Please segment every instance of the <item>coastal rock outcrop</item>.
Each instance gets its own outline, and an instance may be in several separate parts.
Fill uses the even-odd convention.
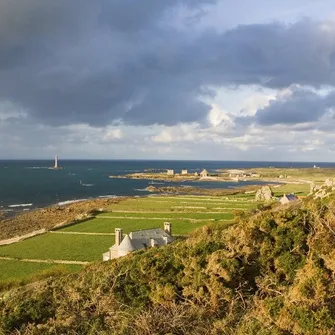
[[[325,181],[324,186],[327,187],[334,187],[335,185],[335,183],[334,178],[327,178]]]
[[[273,196],[273,193],[270,187],[271,186],[266,185],[261,188],[256,192],[255,199],[257,201],[271,201]]]
[[[335,178],[327,178],[324,183],[323,185],[317,185],[313,184],[311,187],[310,195],[312,195],[314,199],[319,198],[324,198],[328,196],[334,191],[335,191]]]

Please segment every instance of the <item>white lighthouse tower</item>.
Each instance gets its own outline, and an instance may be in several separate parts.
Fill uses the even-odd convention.
[[[54,169],[58,169],[58,155],[55,155]]]

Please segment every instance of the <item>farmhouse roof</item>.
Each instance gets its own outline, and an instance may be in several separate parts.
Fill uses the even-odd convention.
[[[293,201],[299,199],[293,194],[286,194],[288,195],[284,195],[281,199],[287,198],[289,201]]]
[[[285,196],[289,199],[287,200],[294,201],[292,200],[297,200],[297,197],[293,194],[289,194]]]
[[[138,248],[135,248],[128,234],[127,234],[122,241],[119,246],[119,251],[129,252],[134,251]]]
[[[150,243],[150,239],[154,239],[155,243],[155,245],[164,245],[173,241],[173,238],[166,232],[163,229],[159,228],[154,228],[156,229],[151,229],[135,231],[130,233],[130,239],[136,250],[145,247],[149,246],[148,244]]]

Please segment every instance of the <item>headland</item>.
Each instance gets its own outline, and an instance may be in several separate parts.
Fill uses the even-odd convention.
[[[54,331],[61,333],[84,333],[112,330],[119,334],[129,334],[128,329],[134,330],[134,334],[170,333],[207,335],[210,328],[213,334],[332,334],[335,330],[332,293],[334,285],[334,216],[335,182],[330,172],[296,171],[303,179],[294,174],[283,177],[268,174],[265,178],[290,180],[270,187],[264,186],[256,192],[247,189],[227,190],[221,194],[209,194],[214,190],[202,189],[185,194],[181,192],[170,194],[164,193],[143,197],[131,197],[88,202],[80,202],[60,208],[55,207],[41,214],[44,219],[39,226],[46,233],[9,245],[0,247],[0,265],[6,271],[0,271],[0,297],[3,309],[0,319],[0,332],[13,333],[19,326],[24,334],[50,333]],[[151,246],[107,262],[101,262],[101,256],[115,241],[114,230],[119,227],[128,232],[159,227],[166,221],[171,222],[176,241],[161,247]],[[58,211],[63,220],[47,220],[48,214],[57,217]],[[288,192],[296,194],[295,198],[284,196]],[[284,197],[288,203],[280,202]],[[313,182],[312,193],[308,195]],[[35,222],[32,215],[31,225]]]

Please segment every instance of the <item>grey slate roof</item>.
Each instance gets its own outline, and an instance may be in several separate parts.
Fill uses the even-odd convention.
[[[287,200],[294,201],[292,200],[297,200],[297,197],[293,194],[289,194],[285,196],[289,199]]]
[[[118,248],[115,244],[109,249],[112,251],[117,250],[122,253],[126,253],[141,249],[143,248],[150,247],[150,239],[154,239],[154,244],[158,246],[165,245],[172,242],[173,238],[166,232],[160,228],[150,229],[142,230],[131,232],[124,237]]]
[[[281,200],[285,198],[286,197],[289,201],[293,201],[299,199],[293,194],[288,194],[286,195],[285,195],[281,198],[279,199]]]
[[[145,247],[149,247],[150,245],[150,238],[154,239],[155,246],[156,245],[164,245],[166,244],[165,240],[166,238],[168,243],[173,242],[173,238],[166,232],[162,229],[160,228],[156,228],[154,229],[150,229],[131,232],[129,235],[131,239],[133,245],[136,249],[137,250]]]

